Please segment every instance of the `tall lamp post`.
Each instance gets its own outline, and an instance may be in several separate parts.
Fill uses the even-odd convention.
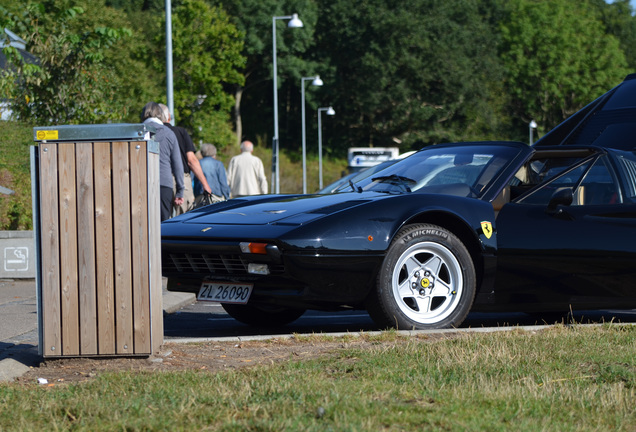
[[[172,30],[171,5],[171,0],[165,0],[165,8],[166,18],[165,22],[166,44],[166,82],[167,104],[170,113],[172,114],[170,123],[175,126],[173,84],[173,75]]]
[[[307,187],[306,164],[306,135],[305,112],[305,81],[312,80],[312,85],[317,86],[322,86],[323,82],[317,74],[316,76],[312,77],[305,77],[301,78],[301,107],[302,135],[302,159],[303,181],[303,194],[307,194]]]
[[[304,26],[302,22],[296,13],[290,16],[275,16],[272,18],[273,56],[273,92],[274,98],[273,102],[274,106],[274,126],[273,147],[272,176],[275,176],[275,181],[272,182],[272,192],[280,193],[279,175],[279,141],[278,118],[278,102],[277,79],[277,67],[276,44],[276,20],[289,20],[288,25],[289,28],[299,28]],[[275,184],[275,191],[274,188],[274,182]]]
[[[319,190],[323,189],[323,179],[322,158],[322,143],[321,120],[321,113],[325,110],[327,115],[335,115],[336,113],[332,106],[324,107],[318,108],[318,142],[319,164]]]
[[[531,120],[529,124],[529,143],[531,147],[533,144],[533,133],[534,129],[536,129],[538,125],[537,124],[534,120]]]

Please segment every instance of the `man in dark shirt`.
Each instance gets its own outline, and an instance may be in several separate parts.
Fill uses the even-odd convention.
[[[195,150],[194,145],[190,136],[185,128],[174,126],[170,123],[171,119],[171,115],[168,108],[165,104],[160,104],[163,114],[162,120],[166,126],[172,130],[176,136],[179,146],[183,163],[185,188],[182,205],[174,205],[176,215],[184,213],[192,209],[194,204],[195,198],[193,191],[193,184],[190,172],[191,171],[203,186],[203,190],[209,194],[212,192],[210,187],[203,172],[199,161],[195,154]]]

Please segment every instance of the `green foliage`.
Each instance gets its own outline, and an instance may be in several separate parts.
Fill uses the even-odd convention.
[[[237,134],[244,138],[253,140],[257,136],[263,136],[269,144],[273,136],[273,70],[273,41],[272,22],[274,17],[281,18],[275,20],[276,31],[278,88],[279,96],[279,120],[281,147],[294,148],[299,141],[298,116],[300,79],[305,77],[323,73],[327,65],[324,59],[314,59],[308,52],[314,42],[314,31],[319,15],[317,2],[309,0],[221,0],[220,2],[232,17],[237,26],[244,35],[244,54],[246,61],[243,71],[245,78],[245,84],[234,88],[239,103],[235,110],[235,127]],[[287,28],[288,19],[281,19],[288,16],[298,12],[303,23],[303,28]]]
[[[317,152],[316,108],[333,105],[338,114],[323,125],[323,152],[326,157],[343,158],[348,146],[399,146],[402,152],[440,141],[495,139],[527,139],[528,123],[532,118],[539,123],[540,135],[617,83],[636,65],[636,21],[628,0],[545,1],[531,0],[360,0],[353,8],[348,0],[172,0],[175,120],[190,131],[195,141],[213,142],[220,149],[243,138],[262,139],[265,146],[271,145],[273,119],[272,88],[272,19],[298,13],[305,26],[294,30],[286,27],[287,20],[276,20],[280,145],[291,160],[299,159],[301,144],[301,77],[321,75],[324,87],[306,86],[306,132],[308,157]],[[10,101],[15,115],[38,124],[68,123],[138,122],[140,108],[150,100],[165,101],[165,3],[161,0],[0,0],[0,24],[28,40],[27,50],[40,59],[34,64],[23,62],[16,49],[6,48],[5,53],[19,69],[5,69],[0,75],[0,98]],[[207,95],[202,104],[196,103],[198,95]]]
[[[320,74],[326,86],[307,90],[307,132],[310,153],[315,151],[315,108],[333,104],[337,112],[334,131],[326,135],[325,152],[342,156],[350,145],[400,145],[402,151],[441,141],[484,139],[526,139],[529,119],[536,118],[543,133],[623,78],[625,71],[620,52],[634,46],[632,28],[636,23],[625,0],[611,5],[599,0],[570,5],[568,1],[546,2],[527,1],[528,5],[539,3],[541,7],[532,14],[511,14],[516,4],[497,0],[464,1],[414,0],[398,2],[387,0],[364,0],[352,8],[348,1],[287,1],[274,7],[267,1],[240,0],[222,2],[241,30],[245,31],[246,85],[236,91],[242,98],[240,112],[246,126],[244,136],[271,136],[272,122],[271,75],[271,18],[297,12],[305,24],[303,29],[288,29],[278,21],[277,46],[279,88],[279,119],[281,147],[294,154],[300,150],[300,77]],[[528,82],[515,71],[524,69],[509,56],[510,35],[528,43],[525,54],[529,65],[541,65],[530,72],[541,76]],[[537,79],[559,91],[535,86]],[[518,35],[524,26],[532,30],[528,35]],[[620,48],[609,34],[620,38]],[[544,116],[535,112],[538,105]]]
[[[33,129],[31,125],[13,122],[2,122],[2,133],[0,137],[0,185],[15,191],[12,195],[0,194],[0,230],[33,230],[32,219],[31,200],[30,147],[33,143]]]
[[[30,52],[37,59],[33,62],[26,62],[15,49],[8,48],[3,51],[14,68],[5,70],[2,76],[5,99],[9,99],[12,111],[18,119],[27,119],[43,124],[70,124],[106,122],[120,117],[119,113],[113,110],[112,68],[108,68],[104,63],[105,51],[111,49],[123,37],[132,33],[128,28],[111,28],[95,23],[89,27],[80,18],[86,10],[78,5],[55,4],[51,2],[37,3],[29,2],[14,26],[22,30]],[[17,15],[13,14],[6,18],[16,19]]]
[[[100,9],[99,22],[106,26],[113,28],[127,28],[131,30],[131,34],[125,34],[118,42],[117,46],[112,49],[104,50],[104,59],[102,64],[110,70],[110,89],[109,93],[111,110],[117,113],[116,121],[135,123],[140,121],[140,112],[142,108],[148,101],[161,99],[165,93],[165,87],[162,82],[165,73],[159,73],[152,68],[149,54],[155,49],[152,43],[157,31],[157,27],[149,24],[158,20],[160,16],[154,11],[124,13],[115,9],[105,7]]]
[[[165,6],[165,0],[106,0],[106,5],[113,8],[125,10],[126,12],[133,13],[141,11],[153,10],[154,11],[162,11]]]
[[[326,92],[337,111],[338,135],[344,137],[347,146],[358,145],[390,146],[403,141],[405,150],[409,150],[412,144],[456,140],[473,139],[492,131],[496,124],[489,124],[474,115],[480,112],[483,119],[494,109],[489,103],[491,83],[499,78],[502,72],[496,60],[495,39],[490,27],[481,14],[476,3],[459,0],[410,0],[397,3],[386,0],[365,0],[353,8],[347,0],[323,2],[324,11],[319,21],[317,57],[329,60],[333,68],[325,80],[327,84]]]
[[[633,14],[634,10],[631,6],[630,0],[615,0],[608,4],[605,0],[590,0],[590,4],[594,7],[599,15],[607,33],[616,37],[619,41],[620,46],[625,55],[628,66],[630,71],[636,71],[636,19]]]
[[[225,90],[226,86],[243,85],[244,77],[238,70],[243,67],[245,60],[241,53],[243,46],[242,36],[223,9],[210,6],[202,0],[184,0],[179,2],[172,12],[172,40],[175,112],[175,119],[178,125],[188,128],[196,141],[199,137],[198,125],[206,124],[206,135],[200,136],[222,148],[235,140],[224,141],[231,135],[230,120],[229,116],[234,105],[234,99],[231,94]],[[154,62],[156,70],[166,70],[162,58],[157,52]],[[157,37],[157,47],[165,47],[165,33]],[[199,95],[206,95],[203,103],[199,104],[197,100]],[[166,24],[162,20],[161,27]]]
[[[502,39],[500,54],[506,68],[506,90],[510,98],[510,110],[514,117],[526,124],[532,119],[536,120],[541,131],[547,132],[567,117],[621,81],[627,73],[625,57],[616,38],[607,34],[595,10],[585,2],[572,2],[568,0],[555,0],[548,2],[529,0],[514,0],[506,2],[506,17],[500,24]]]

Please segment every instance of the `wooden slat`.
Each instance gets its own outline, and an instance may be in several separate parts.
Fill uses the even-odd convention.
[[[157,353],[160,349],[163,342],[163,314],[162,297],[161,248],[160,235],[161,231],[160,218],[160,203],[159,162],[159,154],[148,152],[148,225],[149,229],[148,242],[149,265],[150,279],[152,350],[153,353]]]
[[[95,222],[93,172],[94,167],[93,160],[93,143],[80,143],[76,144],[77,174],[78,212],[78,257],[79,293],[80,355],[96,355],[98,351],[97,344],[98,340],[97,331],[97,305],[95,253]]]
[[[78,355],[80,351],[79,346],[79,303],[77,261],[78,254],[77,249],[77,201],[75,163],[75,143],[59,143],[58,148],[58,162],[60,203],[60,264],[61,286],[62,336],[62,355]]]
[[[112,173],[111,144],[107,142],[94,143],[94,150],[95,220],[96,270],[97,304],[98,346],[98,353],[104,355],[114,354],[116,350],[115,343],[115,303],[114,280],[114,256],[112,202]]]
[[[57,356],[62,355],[61,335],[61,320],[59,256],[58,170],[57,163],[57,145],[41,143],[39,147],[40,175],[40,187],[41,259],[41,305],[43,327],[42,332],[42,352],[44,356]]]
[[[134,348],[135,354],[151,354],[150,324],[150,287],[148,267],[148,216],[147,212],[148,200],[146,142],[130,143],[131,202],[132,256],[134,335]]]
[[[114,235],[115,259],[116,349],[116,354],[130,354],[134,352],[133,325],[131,243],[131,230],[130,177],[129,155],[128,151],[129,143],[125,142],[112,142],[113,164],[113,219],[115,228]]]

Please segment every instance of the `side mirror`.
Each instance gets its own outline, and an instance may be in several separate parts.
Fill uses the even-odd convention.
[[[557,209],[558,206],[570,206],[573,201],[573,191],[571,187],[567,187],[556,190],[551,197],[546,210],[547,214],[555,214],[559,212]]]

